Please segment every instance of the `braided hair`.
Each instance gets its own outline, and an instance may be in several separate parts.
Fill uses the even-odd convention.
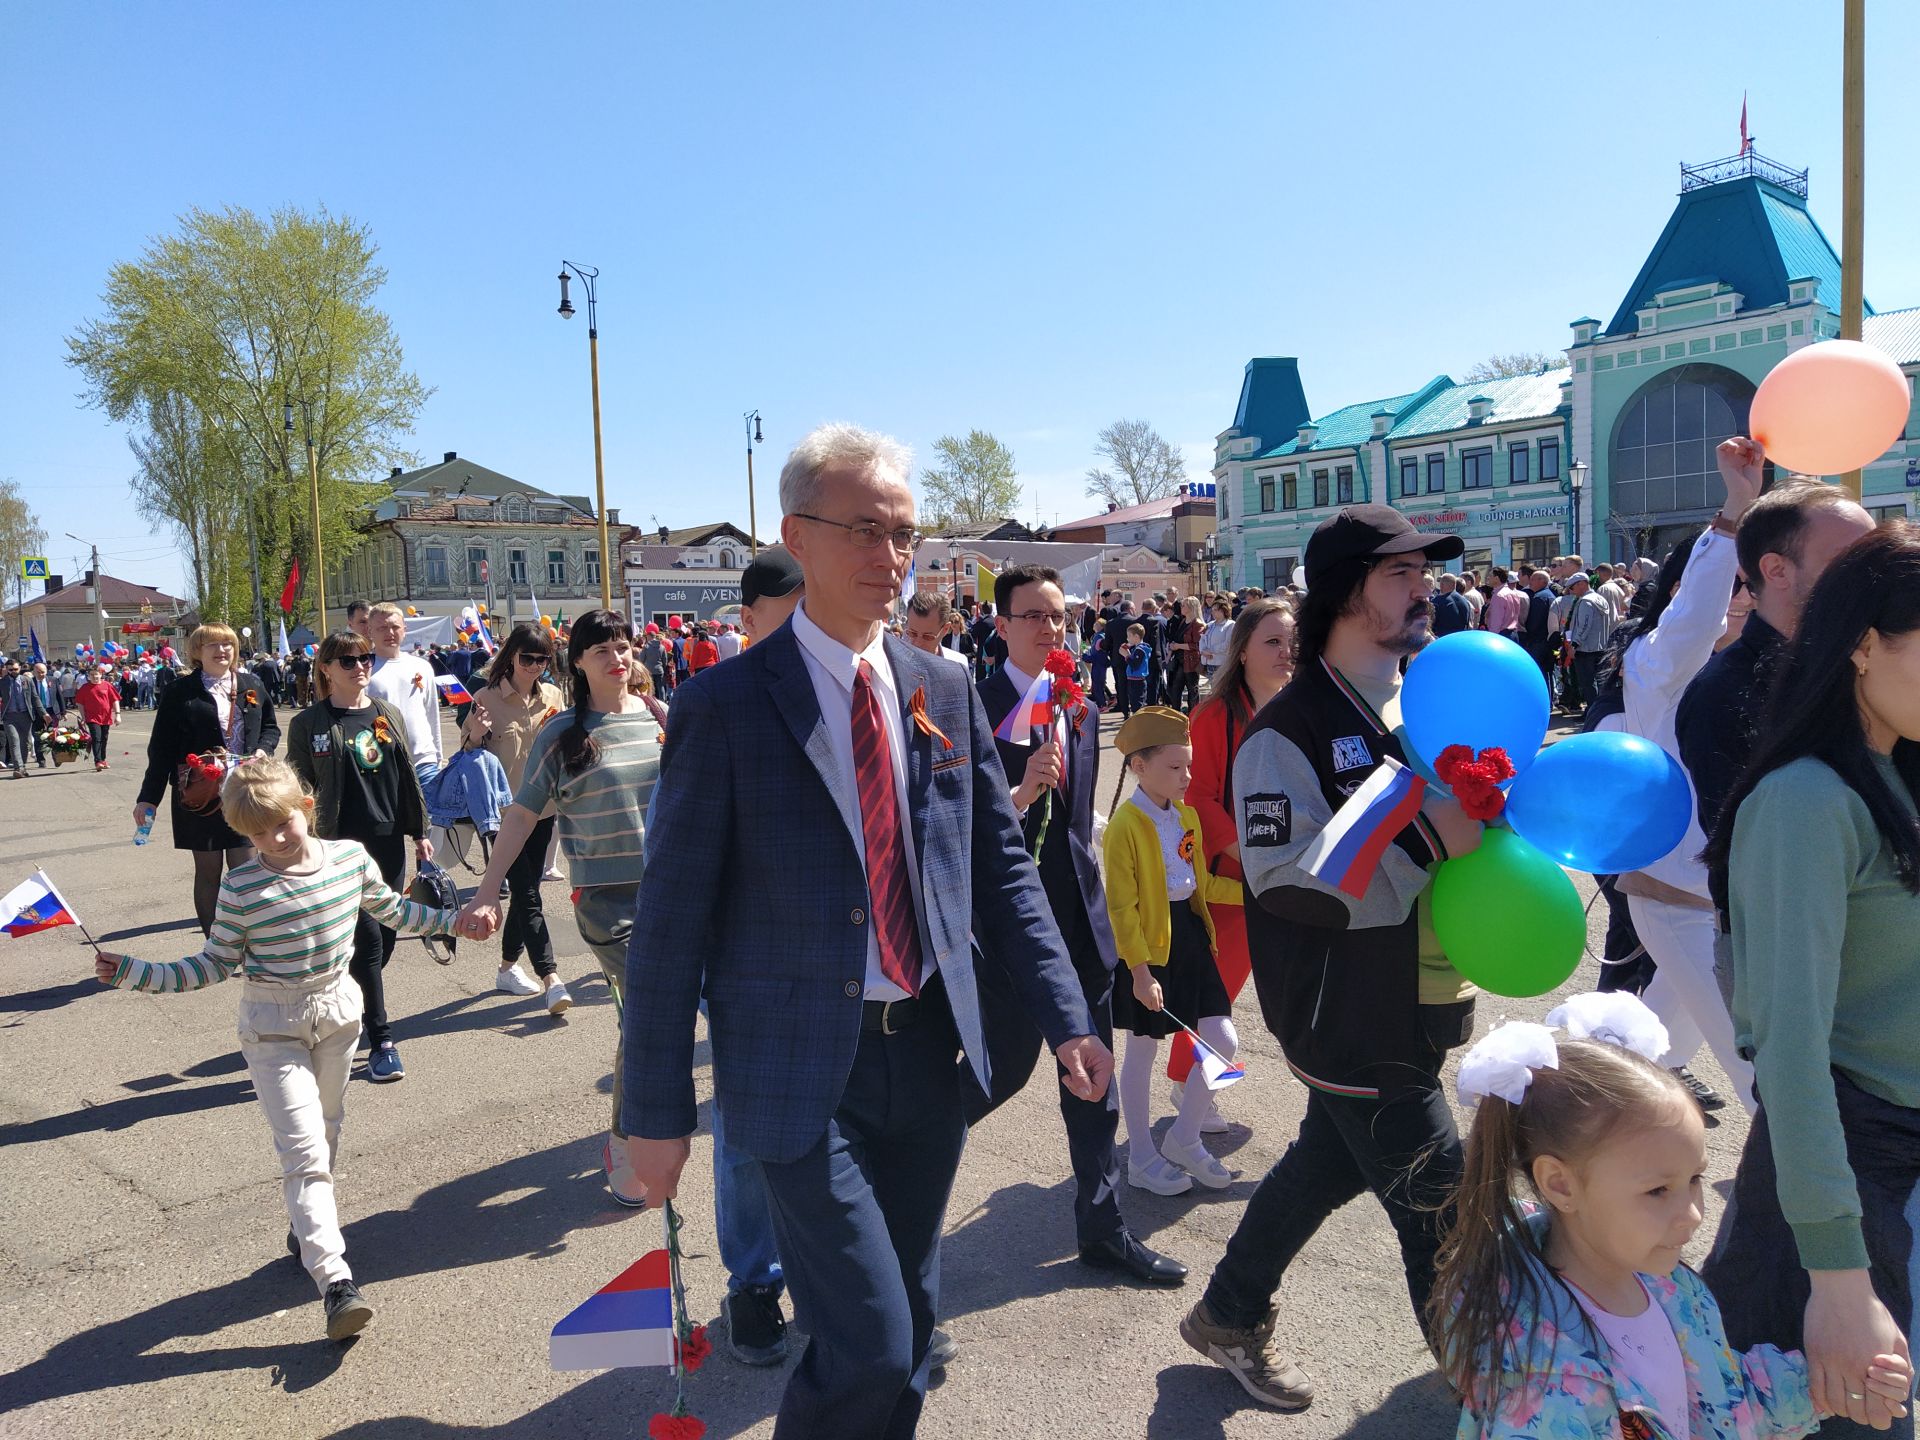
[[[555,746],[563,773],[575,776],[597,763],[600,749],[587,728],[591,688],[580,664],[584,654],[599,645],[624,636],[631,644],[633,633],[631,623],[615,611],[597,608],[584,614],[572,624],[567,652],[567,663],[573,698],[571,720]]]

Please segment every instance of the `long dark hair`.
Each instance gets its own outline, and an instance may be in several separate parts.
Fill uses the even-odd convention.
[[[1920,895],[1920,825],[1875,764],[1857,698],[1853,654],[1869,630],[1910,643],[1920,627],[1920,530],[1908,523],[1886,525],[1858,539],[1835,560],[1815,585],[1788,651],[1777,667],[1754,755],[1720,812],[1704,855],[1717,893],[1725,894],[1735,819],[1742,803],[1767,776],[1805,756],[1828,764],[1865,803],[1907,889]],[[1894,763],[1911,796],[1920,800],[1920,743],[1900,738],[1893,749]]]
[[[569,775],[577,774],[591,767],[599,759],[599,748],[586,726],[591,690],[579,663],[585,653],[598,645],[620,637],[633,640],[632,627],[626,618],[612,610],[596,609],[582,615],[572,624],[567,653],[567,664],[573,692],[572,718],[556,743],[562,769]]]
[[[488,683],[503,690],[511,689],[519,654],[530,652],[552,654],[551,640],[545,631],[531,623],[522,623],[514,626],[488,665],[486,672]]]
[[[1294,607],[1287,599],[1265,598],[1246,605],[1234,623],[1225,657],[1213,680],[1208,697],[1195,712],[1217,702],[1233,704],[1249,710],[1250,695],[1244,689],[1245,655],[1255,632],[1264,620],[1277,612],[1294,616]],[[1296,652],[1298,648],[1298,621],[1296,617]]]
[[[1514,1318],[1524,1308],[1537,1315],[1545,1308],[1547,1284],[1566,1285],[1547,1264],[1545,1253],[1516,1196],[1516,1180],[1532,1188],[1533,1161],[1548,1154],[1576,1167],[1629,1126],[1653,1127],[1692,1104],[1678,1077],[1634,1052],[1598,1041],[1557,1038],[1558,1066],[1537,1070],[1518,1106],[1494,1095],[1481,1098],[1466,1141],[1463,1176],[1455,1198],[1453,1222],[1441,1244],[1426,1322],[1441,1372],[1477,1414],[1486,1415],[1498,1401],[1498,1379],[1511,1369],[1524,1379],[1531,1373],[1529,1341],[1511,1335]]]
[[[1671,548],[1652,580],[1642,584],[1636,591],[1627,618],[1613,631],[1596,677],[1596,695],[1603,697],[1622,686],[1624,658],[1632,643],[1656,629],[1679,587],[1700,532],[1695,532]]]
[[[1370,570],[1368,558],[1354,558],[1340,561],[1326,568],[1325,573],[1313,575],[1306,595],[1297,612],[1297,665],[1304,667],[1319,659],[1325,650],[1335,622],[1348,610],[1355,595],[1363,588]]]

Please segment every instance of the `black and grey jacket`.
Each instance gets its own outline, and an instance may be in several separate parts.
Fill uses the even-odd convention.
[[[1246,916],[1253,975],[1265,1020],[1300,1079],[1330,1093],[1368,1097],[1391,1093],[1403,1083],[1432,1080],[1446,1051],[1471,1035],[1473,1002],[1421,1005],[1417,901],[1429,882],[1429,865],[1446,854],[1437,834],[1422,815],[1395,837],[1359,901],[1301,869],[1303,854],[1343,803],[1388,756],[1405,762],[1399,742],[1363,695],[1322,658],[1304,665],[1287,688],[1260,712],[1238,751],[1233,782],[1247,896]]]

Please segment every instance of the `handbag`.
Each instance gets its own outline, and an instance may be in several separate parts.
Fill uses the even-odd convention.
[[[204,816],[216,813],[219,807],[222,783],[232,767],[233,757],[223,748],[188,756],[176,769],[174,779],[175,794],[180,804],[191,813]]]

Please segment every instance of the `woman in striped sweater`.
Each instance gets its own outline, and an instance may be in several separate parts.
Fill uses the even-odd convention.
[[[362,1013],[362,993],[347,972],[362,907],[385,925],[415,933],[451,933],[457,912],[431,909],[403,899],[389,887],[365,849],[355,841],[321,840],[308,830],[315,803],[289,765],[279,760],[257,760],[234,769],[221,788],[224,821],[255,848],[253,857],[229,869],[221,883],[212,927],[200,954],[179,961],[152,962],[102,951],[96,962],[96,977],[110,986],[159,994],[204,988],[240,974],[244,982],[238,1013],[239,1039],[252,1083],[273,1131],[290,1225],[287,1248],[300,1259],[323,1295],[327,1336],[337,1342],[359,1332],[374,1314],[347,1268],[334,1196],[333,1169],[350,1069]]]

